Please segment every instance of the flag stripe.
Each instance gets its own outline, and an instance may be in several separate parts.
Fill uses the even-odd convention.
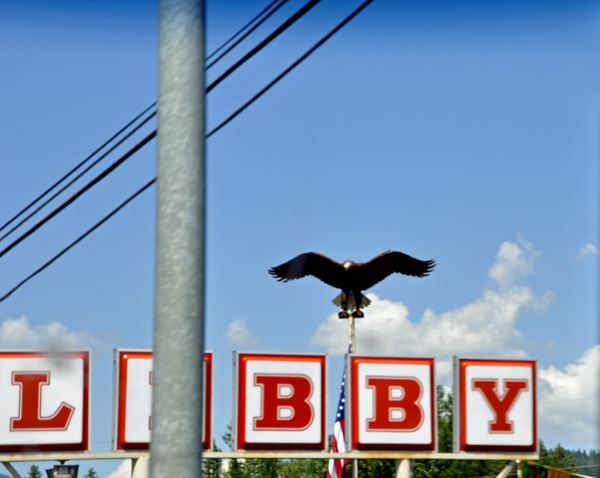
[[[336,420],[334,426],[331,452],[345,453],[346,449],[345,436],[345,374],[342,379],[339,403],[336,412]],[[351,460],[341,459],[330,459],[328,469],[327,478],[342,478],[345,465]]]

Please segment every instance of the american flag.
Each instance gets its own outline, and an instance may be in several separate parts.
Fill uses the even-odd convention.
[[[346,449],[345,444],[345,373],[342,379],[340,397],[336,414],[331,452],[345,453]],[[328,469],[327,478],[339,478],[343,476],[343,472],[345,465],[351,460],[343,459],[330,459]]]

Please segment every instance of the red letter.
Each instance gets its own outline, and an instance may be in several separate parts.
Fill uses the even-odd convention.
[[[478,390],[482,392],[487,403],[494,415],[494,420],[489,423],[489,429],[490,433],[513,433],[513,423],[507,420],[507,415],[514,404],[520,392],[528,390],[528,381],[515,379],[511,380],[504,380],[504,385],[506,390],[502,399],[497,396],[497,379],[472,379],[473,390]]]
[[[288,375],[254,374],[254,384],[262,388],[261,417],[254,417],[254,430],[260,430],[299,431],[307,429],[313,421],[313,407],[309,402],[313,387],[310,378],[304,375]]]
[[[422,394],[422,385],[416,378],[396,377],[367,377],[367,387],[373,388],[374,398],[374,417],[367,420],[367,431],[387,431],[410,432],[418,430],[423,422],[423,412],[421,406],[417,403],[420,399]],[[400,392],[398,397],[392,397],[393,391]],[[394,411],[400,414],[400,417],[392,417]]]
[[[12,377],[12,384],[20,386],[20,406],[19,417],[11,417],[11,431],[63,431],[67,429],[75,409],[63,401],[53,415],[46,417],[41,417],[41,396],[42,386],[50,384],[50,372],[13,372]]]

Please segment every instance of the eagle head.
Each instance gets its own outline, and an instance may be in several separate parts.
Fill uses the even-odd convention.
[[[343,263],[343,266],[346,271],[350,270],[355,264],[351,261],[347,261]]]

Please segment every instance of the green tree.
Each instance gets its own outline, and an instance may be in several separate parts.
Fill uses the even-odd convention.
[[[96,471],[92,468],[90,468],[86,473],[84,476],[84,478],[99,478],[99,477]]]
[[[36,465],[32,465],[28,473],[27,478],[42,478],[42,474],[38,466]]]
[[[289,460],[282,460],[279,464],[279,475],[280,475],[286,478],[321,478],[327,476],[328,460],[318,459],[293,459]]]
[[[568,469],[568,471],[574,473],[579,471],[576,467],[576,461],[572,453],[566,450],[560,443],[553,449],[547,449],[542,441],[540,439],[540,458],[539,463],[553,468],[562,469]]]
[[[209,478],[218,478],[219,476],[221,459],[208,458],[203,460],[202,465],[202,476]],[[217,446],[215,441],[213,439],[213,444],[212,451],[220,451]]]
[[[387,460],[358,460],[358,464],[359,476],[369,477],[392,478],[396,476],[395,464],[394,460],[389,459]],[[352,469],[351,467],[353,462],[352,461],[345,474],[351,477]]]

